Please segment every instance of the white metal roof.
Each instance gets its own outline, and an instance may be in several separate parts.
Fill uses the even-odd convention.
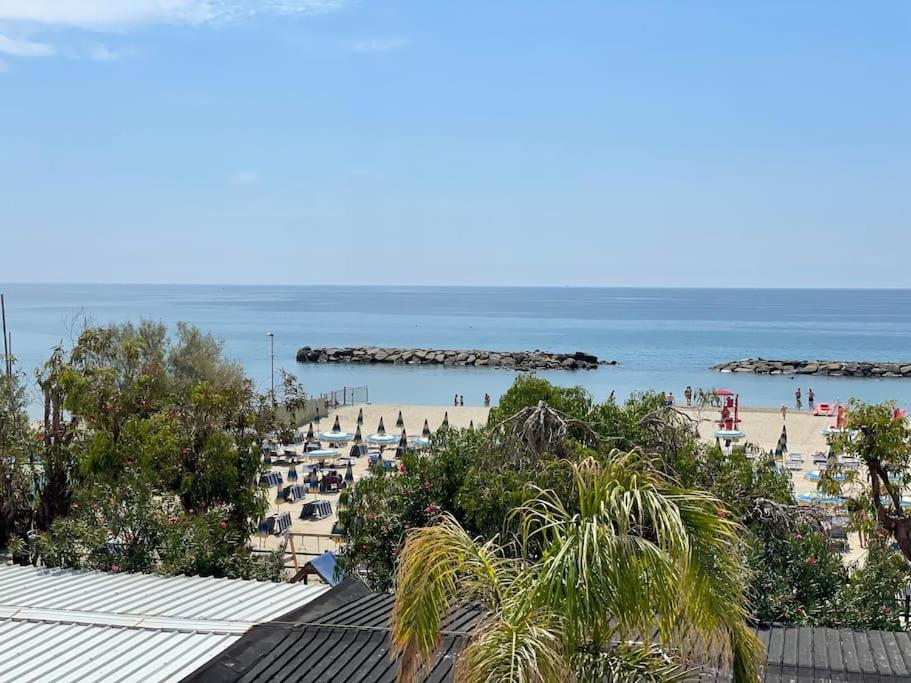
[[[140,574],[116,574],[0,565],[0,681],[178,681],[240,638],[252,625],[270,621],[313,600],[329,588],[325,586],[192,577],[164,577]]]

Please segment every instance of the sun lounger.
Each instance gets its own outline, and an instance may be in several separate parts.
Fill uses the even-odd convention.
[[[283,483],[283,479],[281,473],[277,471],[271,471],[266,473],[261,476],[260,483],[270,487],[274,486],[278,486]]]
[[[299,518],[303,520],[320,520],[331,516],[331,506],[329,501],[317,500],[305,504],[300,513]]]
[[[274,528],[272,532],[276,535],[280,535],[291,527],[292,523],[290,512],[282,512],[277,516]]]

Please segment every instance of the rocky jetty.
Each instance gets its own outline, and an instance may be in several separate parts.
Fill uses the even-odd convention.
[[[806,375],[844,377],[900,378],[905,377],[911,378],[911,363],[879,362],[855,362],[820,360],[804,360],[788,361],[757,358],[739,360],[715,365],[710,369],[723,372],[745,373],[775,375]]]
[[[616,361],[606,362],[598,360],[597,356],[582,352],[576,352],[571,354],[551,353],[538,350],[521,352],[502,352],[475,350],[413,349],[368,347],[313,348],[306,346],[299,350],[296,357],[299,363],[356,363],[369,364],[434,365],[485,367],[521,370],[563,369],[567,370],[594,369],[601,364],[617,365]]]

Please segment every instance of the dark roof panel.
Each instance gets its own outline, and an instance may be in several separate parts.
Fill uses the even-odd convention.
[[[277,681],[284,683],[328,683],[347,680],[368,683],[395,683],[398,665],[390,658],[391,647],[389,621],[393,604],[392,595],[371,593],[358,581],[349,578],[313,602],[270,623],[254,627],[243,638],[187,679],[184,683],[263,683]],[[759,639],[767,648],[767,660],[762,683],[911,683],[911,639],[908,634],[813,627],[768,626],[755,629]],[[468,642],[467,634],[480,617],[480,609],[471,605],[452,609],[445,620],[440,652],[422,679],[428,683],[447,683],[452,680],[455,658]],[[731,683],[731,673],[706,668],[698,674],[701,683]]]

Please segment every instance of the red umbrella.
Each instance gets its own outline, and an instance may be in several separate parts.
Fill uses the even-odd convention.
[[[731,396],[735,395],[733,391],[725,389],[716,389],[713,393],[717,396]]]

